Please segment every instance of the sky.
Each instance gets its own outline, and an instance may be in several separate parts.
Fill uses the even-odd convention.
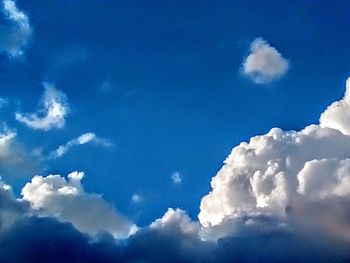
[[[350,3],[346,1],[166,1],[59,0],[47,1],[1,0],[0,5],[0,232],[0,262],[277,262],[323,262],[350,262],[350,78]],[[43,245],[43,253],[33,253]],[[56,248],[47,245],[48,241],[56,243]]]

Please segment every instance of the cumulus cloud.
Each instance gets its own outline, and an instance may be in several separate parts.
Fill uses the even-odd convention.
[[[5,53],[9,56],[14,58],[23,55],[25,49],[28,44],[32,34],[32,29],[29,22],[28,16],[22,11],[18,9],[14,0],[2,0],[2,11],[6,19],[6,23],[0,26],[0,50]]]
[[[182,184],[182,178],[180,173],[178,172],[174,172],[173,174],[172,172],[171,179],[174,184],[178,185]]]
[[[343,107],[338,111],[336,104],[332,104],[321,116],[321,125],[309,125],[300,131],[283,131],[278,128],[271,129],[269,133],[251,138],[249,142],[242,142],[239,146],[235,147],[225,161],[223,166],[211,182],[212,189],[210,193],[202,198],[198,217],[208,238],[212,237],[216,239],[225,236],[235,235],[241,231],[242,226],[249,227],[253,225],[259,225],[258,229],[283,229],[287,231],[296,221],[301,225],[312,222],[312,227],[324,231],[328,235],[350,241],[348,215],[350,199],[350,179],[349,175],[350,169],[350,138],[345,127],[349,121],[345,118],[338,118],[337,112],[342,115],[350,114],[350,108]],[[272,219],[273,224],[262,224],[258,219],[262,217]],[[327,218],[327,220],[317,220],[313,215],[317,212],[319,217]],[[348,79],[346,95],[350,88]],[[328,208],[323,210],[315,209],[319,207]],[[346,97],[339,103],[345,103]],[[309,218],[311,220],[299,220]]]
[[[71,222],[76,228],[82,232],[96,235],[100,232],[107,232],[118,238],[129,236],[130,232],[135,231],[135,226],[131,223],[114,209],[98,195],[85,192],[81,183],[84,173],[82,172],[73,172],[69,174],[67,179],[59,175],[50,175],[45,177],[41,176],[34,176],[31,181],[24,186],[21,193],[24,200],[28,201],[33,209],[37,211],[39,215],[50,216],[58,219],[64,222]]]
[[[275,47],[273,47],[262,38],[257,38],[250,44],[250,49],[251,53],[246,57],[243,63],[243,73],[248,77],[254,82],[258,84],[266,84],[278,79],[282,77],[287,71],[289,67],[289,63],[278,51]]]
[[[45,88],[43,96],[41,100],[40,107],[35,113],[23,113],[17,112],[15,115],[16,120],[20,121],[29,127],[33,129],[37,129],[47,131],[54,128],[58,129],[64,127],[66,115],[70,112],[66,96],[64,93],[56,89],[53,85],[48,83],[44,83],[44,88]]]
[[[57,149],[50,153],[49,158],[50,159],[56,159],[63,156],[65,154],[69,151],[72,147],[85,144],[92,143],[106,147],[110,147],[114,145],[113,144],[107,140],[102,138],[97,137],[94,133],[90,132],[82,134],[78,137],[71,140],[65,144],[58,147]]]

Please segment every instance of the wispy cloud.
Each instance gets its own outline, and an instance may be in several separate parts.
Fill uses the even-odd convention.
[[[36,129],[47,131],[54,128],[60,128],[64,127],[65,123],[65,119],[70,110],[68,104],[66,96],[64,93],[58,90],[51,84],[45,82],[43,85],[45,89],[43,96],[41,100],[40,107],[37,112],[31,113],[23,113],[17,112],[15,115],[16,120],[20,121],[26,125],[31,128]]]
[[[50,153],[49,158],[50,159],[56,159],[61,157],[69,151],[72,147],[85,144],[92,143],[106,147],[110,147],[114,145],[111,142],[106,139],[101,138],[97,137],[94,133],[90,132],[80,135],[80,136],[69,141],[65,144],[60,146],[55,150]]]
[[[250,48],[251,52],[243,62],[243,73],[255,83],[258,84],[266,84],[278,79],[282,77],[287,71],[289,67],[289,63],[281,54],[275,47],[273,47],[262,38],[257,38],[251,43]]]
[[[182,177],[180,173],[176,171],[177,172],[172,173],[171,178],[172,182],[177,185],[181,185],[182,183]]]
[[[33,31],[30,25],[28,17],[24,12],[18,9],[14,0],[2,0],[3,7],[2,12],[3,12],[8,23],[0,27],[0,49],[11,57],[18,57],[23,55],[25,49],[31,37]]]
[[[137,195],[136,193],[132,195],[131,199],[132,203],[136,203],[134,204],[139,203],[142,201],[142,197],[138,194]]]

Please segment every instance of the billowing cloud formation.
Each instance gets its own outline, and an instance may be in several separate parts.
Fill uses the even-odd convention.
[[[250,48],[251,52],[243,62],[243,73],[248,77],[254,82],[258,84],[266,84],[278,79],[282,77],[287,71],[289,67],[289,63],[277,50],[277,49],[269,45],[265,40],[261,38],[256,38],[251,44]]]
[[[92,234],[97,234],[101,232],[107,232],[116,237],[125,237],[135,230],[135,226],[131,224],[128,220],[118,213],[106,202],[98,195],[94,194],[89,194],[85,192],[81,184],[84,173],[80,172],[74,172],[69,174],[67,180],[59,175],[50,175],[46,177],[38,176],[33,177],[31,181],[24,186],[21,193],[24,200],[28,201],[33,209],[37,211],[41,215],[54,217],[62,221],[72,223],[76,228],[82,232]]]
[[[349,223],[350,185],[350,138],[345,128],[348,122],[347,118],[339,118],[333,109],[335,107],[333,103],[321,116],[327,116],[327,121],[323,122],[323,127],[316,125],[309,126],[300,131],[283,131],[278,128],[274,128],[267,134],[251,138],[249,143],[243,142],[233,149],[231,153],[225,161],[223,166],[211,182],[212,191],[202,199],[200,209],[199,218],[207,238],[217,238],[238,234],[243,227],[255,225],[260,229],[278,230],[283,229],[287,230],[294,224],[299,224],[323,231],[328,235],[345,240],[350,241]],[[273,224],[260,224],[260,217],[273,219]],[[344,107],[338,113],[350,116],[349,109]],[[346,95],[350,88],[348,79]]]
[[[105,147],[109,147],[113,146],[113,144],[107,140],[102,138],[97,137],[94,133],[90,132],[81,135],[77,138],[71,140],[64,145],[59,146],[57,149],[50,153],[49,158],[51,159],[55,159],[60,157],[67,153],[72,147],[89,143],[93,143],[104,146]]]
[[[3,0],[2,3],[3,7],[2,11],[5,16],[7,24],[0,26],[0,50],[5,53],[12,57],[18,57],[23,55],[25,49],[29,41],[32,34],[32,29],[29,23],[29,20],[26,14],[17,8],[15,0]]]
[[[69,113],[69,107],[67,101],[66,95],[62,92],[56,89],[53,85],[48,83],[44,83],[45,90],[42,98],[40,107],[38,111],[34,113],[21,113],[17,112],[15,116],[17,120],[25,124],[29,127],[34,129],[38,129],[42,130],[47,131],[54,128],[60,128],[64,127],[66,115]]]

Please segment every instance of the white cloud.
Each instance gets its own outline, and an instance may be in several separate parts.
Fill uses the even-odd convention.
[[[171,179],[174,184],[178,185],[182,184],[182,178],[180,173],[179,172],[175,172],[171,175]]]
[[[90,132],[83,134],[76,138],[71,140],[65,144],[58,147],[57,149],[50,153],[49,158],[50,159],[55,159],[60,157],[67,153],[72,147],[89,143],[93,143],[104,146],[105,147],[109,147],[113,146],[113,144],[107,140],[102,138],[97,137],[94,133]]]
[[[0,28],[0,50],[7,53],[11,57],[18,57],[23,55],[26,46],[27,46],[32,34],[32,29],[29,23],[29,19],[25,13],[17,8],[15,0],[2,0],[3,8],[2,12],[3,12],[8,23],[7,25],[2,25]]]
[[[48,83],[44,83],[45,90],[40,104],[41,108],[35,113],[23,113],[17,112],[15,115],[15,119],[25,124],[29,127],[34,129],[38,129],[42,130],[47,131],[54,128],[60,128],[64,127],[66,115],[69,113],[69,107],[67,101],[66,95],[62,92],[56,89],[53,85]]]
[[[59,175],[50,175],[45,177],[41,176],[34,176],[31,181],[24,186],[21,193],[24,200],[29,202],[34,210],[40,215],[54,217],[64,222],[70,222],[80,231],[94,235],[100,232],[108,232],[118,238],[125,237],[135,231],[135,225],[131,224],[127,219],[120,214],[97,194],[91,194],[85,192],[81,183],[84,173],[82,172],[73,172],[69,174],[67,179]]]
[[[327,122],[321,117],[321,123],[323,127],[316,125],[308,126],[300,131],[283,131],[278,128],[271,129],[269,133],[251,138],[249,142],[242,142],[239,146],[235,147],[225,161],[223,166],[211,182],[212,191],[202,198],[198,217],[207,236],[216,238],[234,234],[240,231],[242,225],[249,226],[256,223],[258,218],[269,217],[278,222],[274,227],[289,226],[292,214],[302,225],[309,224],[322,228],[330,234],[350,240],[350,234],[347,230],[350,225],[343,214],[350,209],[350,136],[348,136],[348,118],[340,118],[338,114],[342,116],[350,116],[350,108],[344,106],[338,111],[336,106],[331,105],[321,116],[327,116]],[[317,212],[319,217],[327,218],[327,220],[319,221],[312,214]],[[348,79],[346,95],[350,88]],[[312,218],[309,220],[302,220],[302,218]],[[324,206],[324,210],[316,209]],[[327,209],[333,209],[331,214]],[[337,230],[333,225],[337,225]]]
[[[131,201],[136,204],[136,203],[140,203],[142,201],[142,197],[138,194],[133,194],[131,198]]]
[[[287,71],[289,67],[289,62],[279,53],[277,49],[273,47],[262,38],[256,38],[251,44],[250,48],[251,52],[243,62],[243,73],[248,77],[254,82],[258,84],[266,84],[278,79],[282,77]]]

